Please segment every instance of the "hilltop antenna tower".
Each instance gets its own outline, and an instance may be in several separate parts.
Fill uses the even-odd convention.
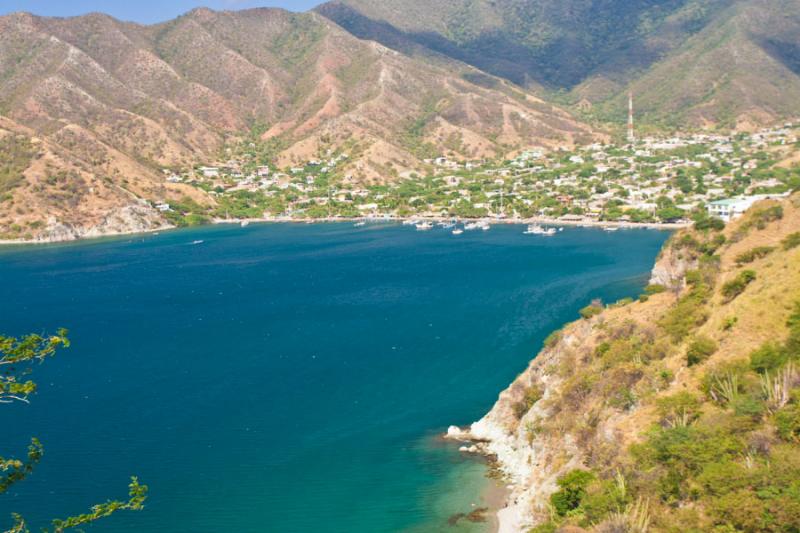
[[[633,92],[629,92],[628,107],[628,128],[627,139],[630,144],[634,144],[636,139],[635,137],[634,124]]]

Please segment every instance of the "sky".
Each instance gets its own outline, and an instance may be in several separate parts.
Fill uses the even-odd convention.
[[[242,9],[254,7],[280,7],[295,11],[305,11],[319,4],[321,0],[0,0],[0,15],[18,11],[24,11],[46,16],[73,16],[93,12],[103,12],[123,20],[144,23],[159,22],[173,18],[196,7],[205,6],[216,10],[231,9]]]

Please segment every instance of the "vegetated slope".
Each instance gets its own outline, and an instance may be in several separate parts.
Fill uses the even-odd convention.
[[[636,96],[636,105],[644,121],[664,125],[698,125],[717,124],[747,129],[760,124],[767,124],[782,118],[798,116],[800,108],[800,2],[793,0],[751,0],[736,4],[721,13],[704,29],[688,39],[684,44],[632,81],[630,88]],[[625,94],[620,94],[601,105],[600,115],[623,117],[627,100]],[[574,92],[580,95],[583,87]]]
[[[471,427],[473,438],[488,439],[487,450],[497,455],[516,483],[509,507],[501,511],[501,521],[508,530],[557,531],[649,531],[653,532],[724,531],[797,531],[800,526],[800,234],[800,193],[785,201],[757,203],[743,219],[718,232],[708,219],[697,229],[678,232],[666,245],[657,270],[657,281],[674,282],[672,286],[650,286],[641,301],[589,306],[582,311],[583,318],[551,336],[542,352],[499,398],[491,413]]]
[[[21,135],[36,136],[87,180],[104,180],[120,192],[111,203],[124,205],[123,198],[171,198],[158,168],[184,166],[216,159],[227,140],[257,131],[275,142],[280,165],[299,162],[346,144],[355,152],[350,171],[362,180],[390,179],[404,170],[420,168],[422,158],[447,151],[457,157],[498,155],[522,146],[570,144],[590,131],[565,113],[507,83],[450,60],[423,63],[373,43],[358,40],[323,17],[271,9],[225,12],[198,9],[170,22],[152,26],[124,23],[99,13],[70,19],[41,18],[22,13],[0,17],[0,113]],[[5,193],[4,218],[0,218],[0,233],[9,233],[10,224],[21,222],[8,215],[22,209],[21,200],[47,189],[50,176],[33,167],[24,174],[38,176],[38,181],[14,179],[15,187]],[[99,215],[104,209],[93,186],[76,187],[76,205],[98,204],[88,211]],[[39,202],[50,207],[38,215],[62,219],[75,205]],[[66,170],[55,160],[49,162],[55,172]],[[38,233],[29,227],[18,234]]]
[[[646,121],[667,126],[749,123],[763,123],[798,113],[797,96],[800,86],[797,69],[800,40],[800,3],[796,0],[590,0],[439,0],[435,2],[416,0],[389,3],[372,0],[335,0],[317,9],[358,36],[375,39],[391,47],[412,51],[429,50],[470,63],[489,72],[525,86],[548,89],[557,101],[568,102],[586,109],[591,103],[598,107],[590,116],[620,121],[625,117],[627,91],[633,88]]]

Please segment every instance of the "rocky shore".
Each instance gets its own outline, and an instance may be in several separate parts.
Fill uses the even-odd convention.
[[[562,329],[555,341],[547,345],[529,365],[500,396],[488,414],[468,427],[451,426],[444,438],[462,443],[461,452],[481,454],[495,459],[508,485],[507,502],[497,511],[497,532],[502,533],[517,533],[525,531],[549,515],[549,496],[557,490],[557,480],[565,473],[582,466],[587,451],[579,441],[579,437],[568,432],[557,434],[536,430],[553,417],[553,400],[559,401],[566,381],[563,374],[553,369],[572,363],[575,353],[590,353],[594,348],[597,322],[593,319],[573,322]],[[666,281],[670,282],[681,281],[692,262],[677,258],[666,246],[652,270],[652,282]],[[607,435],[612,442],[618,430],[617,420],[601,421],[598,431]],[[533,389],[539,391],[537,400],[529,409],[520,409]]]
[[[95,238],[153,232],[171,229],[175,227],[166,222],[158,211],[146,205],[138,204],[132,204],[109,213],[97,222],[82,225],[65,223],[52,217],[47,222],[45,226],[33,239],[22,239],[0,240],[0,244],[39,244],[64,242]]]

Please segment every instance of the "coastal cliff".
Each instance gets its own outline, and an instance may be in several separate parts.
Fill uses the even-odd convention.
[[[792,488],[800,471],[800,376],[794,364],[800,353],[800,194],[783,201],[758,203],[742,219],[723,228],[713,225],[679,231],[667,242],[653,270],[651,284],[639,300],[586,308],[580,319],[550,336],[539,354],[501,395],[489,414],[466,429],[450,427],[449,438],[473,442],[480,452],[495,456],[509,483],[510,497],[498,514],[500,532],[611,531],[795,531],[798,514],[790,515],[788,509],[800,509],[800,501]],[[735,480],[751,477],[749,486]]]
[[[165,221],[159,212],[146,204],[140,203],[133,203],[112,211],[93,221],[75,225],[62,222],[53,217],[49,218],[47,222],[35,236],[28,239],[0,240],[0,243],[49,243],[71,241],[80,239],[141,233],[170,229],[174,227]]]

